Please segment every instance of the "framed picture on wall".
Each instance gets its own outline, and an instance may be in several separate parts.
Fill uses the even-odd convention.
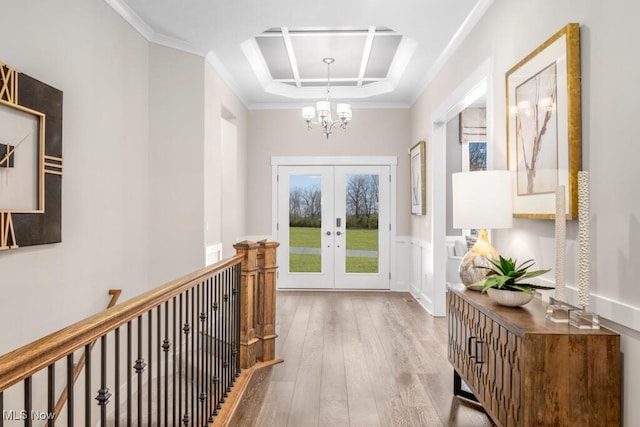
[[[581,166],[581,118],[579,24],[571,23],[560,30],[512,68],[506,72],[507,118],[507,145],[508,167],[513,177],[514,216],[529,218],[555,218],[555,193],[558,186],[565,185],[566,195],[567,219],[575,219],[577,215],[577,173]]]
[[[420,141],[410,149],[410,163],[411,207],[411,213],[414,215],[426,215],[426,178],[425,145],[425,141]]]

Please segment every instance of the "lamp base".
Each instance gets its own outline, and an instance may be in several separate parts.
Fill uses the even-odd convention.
[[[465,255],[462,260],[459,269],[459,273],[462,283],[469,289],[480,291],[482,290],[482,286],[473,286],[473,284],[485,279],[488,271],[488,270],[476,267],[493,267],[488,259],[499,259],[498,253],[489,243],[486,230],[480,230],[478,233],[478,238],[475,244]]]

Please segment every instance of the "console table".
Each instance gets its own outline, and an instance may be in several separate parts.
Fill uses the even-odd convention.
[[[621,374],[620,335],[605,328],[597,330],[581,330],[566,324],[558,324],[546,319],[546,303],[536,298],[525,306],[513,308],[498,305],[484,293],[467,290],[462,286],[450,285],[447,293],[448,323],[448,359],[492,419],[499,426],[619,426],[621,421]]]

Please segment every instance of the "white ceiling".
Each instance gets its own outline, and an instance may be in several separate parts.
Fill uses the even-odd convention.
[[[206,57],[249,109],[298,107],[323,97],[326,92],[327,67],[321,60],[326,57],[336,58],[331,68],[331,91],[334,99],[351,102],[355,107],[410,107],[451,52],[485,12],[493,0],[327,0],[323,2],[304,0],[238,0],[225,2],[212,0],[104,0],[149,40]]]

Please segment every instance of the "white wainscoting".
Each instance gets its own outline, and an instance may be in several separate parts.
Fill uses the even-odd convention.
[[[444,298],[445,299],[444,291],[447,286],[435,286],[434,277],[434,261],[433,247],[432,243],[405,236],[396,238],[397,260],[397,279],[395,282],[396,288],[393,290],[402,290],[409,291],[424,308],[430,313],[435,316],[444,316],[445,314]]]

